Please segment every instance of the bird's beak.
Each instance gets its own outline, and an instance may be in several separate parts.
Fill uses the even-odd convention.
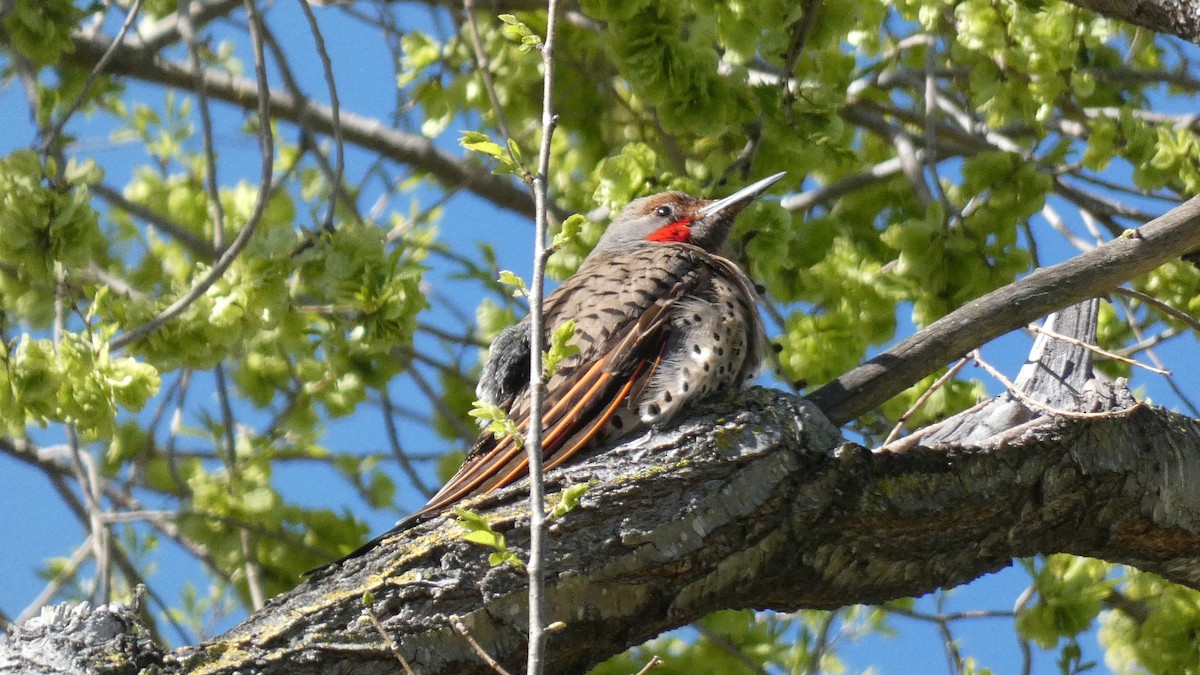
[[[723,215],[731,217],[785,176],[787,172],[780,172],[769,177],[763,179],[740,190],[729,196],[712,202],[698,209],[695,214],[698,219],[704,219],[714,215]]]

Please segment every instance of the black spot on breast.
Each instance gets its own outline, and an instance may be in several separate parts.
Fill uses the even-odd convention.
[[[611,425],[617,429],[623,429],[624,423],[621,417],[618,415],[611,418]]]
[[[656,404],[652,403],[647,408],[649,412],[653,415],[660,415],[661,411],[660,407]]]
[[[663,398],[664,402],[669,403],[672,401],[672,395],[670,391],[664,391],[663,396]]]

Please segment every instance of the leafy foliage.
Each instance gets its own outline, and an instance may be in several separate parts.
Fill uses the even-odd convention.
[[[252,64],[244,21],[197,21],[196,57],[211,78],[200,97],[181,33],[170,29],[177,2],[147,1],[136,24],[139,39],[163,35],[169,44],[153,53],[127,37],[123,45],[142,60],[114,59],[97,75],[90,34],[113,36],[131,3],[7,2],[0,37],[7,115],[25,91],[29,110],[9,115],[29,143],[3,147],[0,168],[0,451],[90,494],[84,469],[23,447],[65,445],[99,467],[102,511],[167,514],[145,522],[110,521],[114,549],[145,567],[116,585],[120,596],[142,580],[155,585],[169,547],[214,583],[205,591],[191,585],[156,609],[197,635],[255,595],[286,590],[302,571],[353,548],[369,530],[334,494],[351,493],[373,509],[409,508],[457,466],[483,420],[489,433],[521,435],[499,408],[471,404],[483,346],[522,314],[528,293],[508,243],[529,237],[501,211],[524,208],[495,186],[520,187],[540,135],[544,11],[475,12],[481,60],[467,24],[430,2],[435,20],[417,19],[408,4],[355,2],[341,23],[318,19],[371,57],[332,52],[343,112],[378,115],[377,126],[345,134],[345,157],[320,117],[325,81],[277,34],[270,68],[276,103],[311,102],[301,114],[276,104],[274,174],[264,191],[257,168]],[[786,200],[752,204],[736,225],[730,251],[762,286],[782,379],[817,387],[902,335],[1092,241],[1114,237],[1200,189],[1196,50],[1066,4],[1025,0],[848,0],[808,16],[810,4],[775,0],[757,2],[582,0],[561,27],[550,192],[558,215],[548,273],[561,280],[581,264],[613,212],[639,196],[671,188],[718,196],[756,176],[787,170]],[[1147,575],[1089,560],[1057,556],[1027,564],[1032,597],[1016,614],[1014,630],[1076,671],[1090,662],[1080,651],[1096,625],[1111,668],[1179,673],[1196,662],[1197,595]],[[837,651],[861,634],[887,633],[895,607],[780,615],[731,610],[617,657],[596,672],[636,672],[655,654],[667,661],[657,672],[745,672],[841,668]],[[1179,260],[1130,284],[1148,297],[1103,307],[1099,341],[1108,349],[1132,353],[1181,340],[1194,325],[1162,308],[1200,314],[1200,270]],[[967,369],[934,393],[907,421],[916,429],[973,405],[990,390]],[[368,61],[394,71],[394,111],[373,111],[345,75]],[[886,433],[937,378],[932,375],[851,428],[864,440]],[[461,514],[471,539],[491,548],[494,564],[520,564],[483,519]],[[42,570],[78,598],[101,586],[60,558]],[[573,355],[570,323],[549,328],[546,374]],[[137,340],[124,338],[192,295],[180,312]],[[236,235],[252,225],[255,233],[225,268],[220,261]],[[463,214],[461,191],[493,203],[495,211]],[[575,486],[554,510],[557,518],[577,504],[588,486]],[[1196,390],[1177,383],[1170,404],[1188,410]],[[272,31],[299,10],[264,6]],[[1109,375],[1139,377],[1126,363],[1100,362]],[[151,77],[152,64],[166,60],[176,69]],[[298,482],[298,465],[322,473]],[[243,85],[223,94],[225,78]]]
[[[475,512],[459,507],[454,507],[453,512],[466,529],[463,538],[471,542],[494,549],[489,555],[489,564],[495,567],[502,565],[510,565],[523,571],[525,567],[524,563],[516,554],[508,548],[503,534],[496,532],[482,516]]]

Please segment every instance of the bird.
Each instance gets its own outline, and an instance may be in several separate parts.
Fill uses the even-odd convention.
[[[702,199],[675,190],[632,200],[611,223],[576,271],[545,298],[543,306],[545,336],[570,319],[576,323],[572,342],[579,350],[562,361],[546,382],[542,414],[542,460],[548,472],[593,447],[671,420],[687,407],[741,386],[758,371],[765,333],[757,310],[755,286],[737,264],[719,254],[739,212],[786,175],[782,172],[762,179],[722,199]],[[420,509],[345,557],[308,572],[312,574],[359,556],[415,524],[437,516],[463,500],[503,488],[528,474],[528,459],[520,441],[513,434],[497,436],[485,429],[454,476]],[[502,409],[524,437],[530,421],[530,322],[528,317],[501,332],[492,343],[475,392],[480,400]]]

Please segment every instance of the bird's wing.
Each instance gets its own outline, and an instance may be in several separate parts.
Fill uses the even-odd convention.
[[[703,284],[713,271],[697,257],[709,258],[693,246],[679,244],[648,247],[634,251],[621,260],[589,260],[545,300],[546,334],[567,320],[576,319],[576,343],[581,353],[562,361],[557,373],[547,383],[542,416],[544,469],[557,467],[593,442],[629,396],[643,390],[659,365],[669,339],[671,308]],[[497,438],[484,431],[456,474],[421,508],[344,558],[308,572],[316,573],[364,553],[391,536],[437,514],[463,499],[497,490],[527,474],[528,458],[516,437]],[[529,423],[527,384],[514,392],[521,377],[528,383],[529,360],[513,353],[500,359],[493,353],[484,371],[499,382],[504,401],[491,401],[507,411],[524,439]],[[524,321],[503,334],[516,343],[529,332]]]
[[[642,387],[653,373],[665,343],[667,310],[681,294],[658,303],[629,328],[610,352],[576,370],[568,380],[562,382],[566,391],[548,391],[542,417],[542,445],[544,468],[550,469],[564,462],[595,439],[633,389]],[[419,518],[433,514],[465,498],[499,489],[522,477],[528,471],[528,458],[517,437],[509,436],[498,439],[486,432],[456,474],[414,517]],[[522,441],[528,430],[529,418],[527,414],[516,422]]]
[[[582,269],[546,300],[547,334],[567,319],[576,319],[581,353],[565,364],[547,384],[542,416],[542,456],[546,470],[562,464],[592,442],[631,394],[644,388],[658,366],[668,341],[671,309],[710,274],[706,265],[696,265],[691,247],[671,246],[645,252],[629,263],[655,272],[646,279],[629,279],[628,264],[622,276],[611,279],[589,278],[589,270]],[[507,410],[522,436],[497,438],[485,431],[456,474],[412,517],[420,521],[467,497],[488,493],[511,483],[528,473],[528,460],[521,443],[529,427],[528,394],[523,388]],[[594,298],[596,287],[619,288],[619,297],[604,299]]]

